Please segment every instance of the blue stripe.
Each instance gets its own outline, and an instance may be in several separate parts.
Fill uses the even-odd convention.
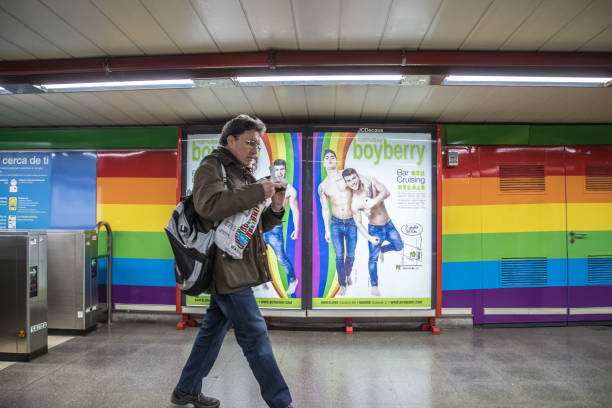
[[[155,286],[175,287],[174,269],[174,260],[145,259],[141,258],[114,258],[112,263],[113,285]],[[106,266],[107,262],[106,258],[100,258],[98,270],[98,284],[106,284]]]
[[[442,290],[492,289],[502,288],[501,283],[501,261],[478,261],[476,262],[444,262],[442,268]],[[567,286],[567,263],[566,259],[547,259],[547,271],[548,281],[545,287],[560,286]],[[534,285],[525,285],[524,287],[536,286]]]
[[[588,269],[587,271],[588,260],[585,258],[571,258],[568,260],[569,270],[572,272],[569,277],[569,286],[609,286],[611,282],[603,282],[599,283],[593,282],[588,282]]]

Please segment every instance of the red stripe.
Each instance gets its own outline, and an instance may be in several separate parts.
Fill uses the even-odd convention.
[[[176,178],[177,151],[117,151],[115,152],[98,152],[97,169],[97,177],[153,177]]]

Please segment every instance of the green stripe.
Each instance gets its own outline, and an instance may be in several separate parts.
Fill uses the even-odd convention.
[[[530,128],[529,145],[583,145],[610,144],[612,139],[612,125],[532,125]]]
[[[157,259],[174,259],[174,257],[165,232],[145,232],[123,231],[114,231],[112,236],[113,252],[113,257],[118,258],[134,258]],[[106,254],[107,236],[106,231],[102,230],[99,235],[99,240],[98,249],[100,254]]]
[[[95,128],[61,129],[0,129],[0,150],[52,149],[138,149],[142,148],[161,149],[176,149],[178,128],[165,126],[166,127],[149,127]]]
[[[603,255],[612,256],[612,231],[581,231],[576,232],[587,233],[585,237],[575,239],[574,243],[568,243],[568,252],[570,258],[588,258],[589,255]]]
[[[532,257],[565,258],[566,254],[565,231],[540,232],[501,233],[483,234],[452,234],[443,236],[443,262],[457,262],[498,260],[503,257]]]
[[[586,237],[575,239],[575,243],[569,243],[567,239],[569,234],[565,231],[505,233],[483,234],[455,234],[443,235],[443,262],[463,262],[494,261],[504,257],[545,257],[553,259],[567,258],[569,252],[569,258],[586,258],[590,255],[612,255],[612,231],[579,231],[586,233]]]
[[[609,144],[612,137],[612,125],[444,125],[443,130],[443,140],[445,145],[530,145],[534,146],[551,145],[586,145]]]
[[[529,138],[529,125],[447,125],[443,127],[443,139],[445,145],[524,145],[528,144]]]

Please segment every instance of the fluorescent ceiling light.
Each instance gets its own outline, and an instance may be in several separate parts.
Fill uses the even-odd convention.
[[[49,84],[41,84],[40,88],[49,92],[73,92],[96,91],[119,90],[144,89],[180,88],[190,88],[195,87],[194,81],[190,79],[172,79],[170,80],[154,80],[132,81],[95,82],[85,83],[71,83]]]
[[[403,75],[287,75],[283,76],[240,76],[236,77],[236,81],[242,85],[246,86],[285,85],[327,85],[350,84],[400,84],[403,78]]]
[[[598,77],[564,77],[542,76],[507,76],[485,75],[449,75],[442,81],[442,85],[495,85],[518,86],[580,86],[589,87],[606,86],[610,84],[612,78]]]
[[[12,94],[12,92],[8,91],[8,90],[0,86],[0,94]]]

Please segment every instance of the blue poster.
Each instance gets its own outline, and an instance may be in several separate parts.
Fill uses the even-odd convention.
[[[13,153],[0,153],[0,230],[27,230],[48,229],[50,217],[50,201],[51,183],[50,179],[51,173],[50,153],[40,152],[17,152]]]
[[[96,222],[96,173],[97,157],[95,152],[0,152],[0,230],[94,229]]]

